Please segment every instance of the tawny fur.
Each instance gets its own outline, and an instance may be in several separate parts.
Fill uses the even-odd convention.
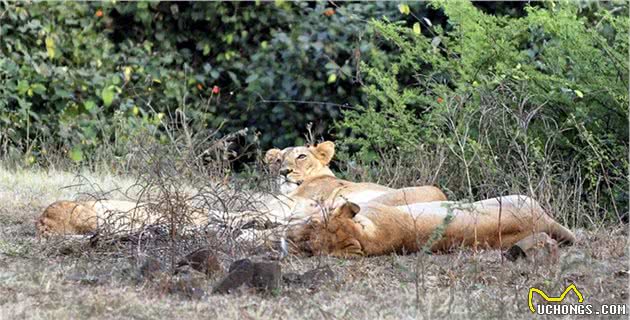
[[[509,196],[500,198],[495,198],[468,204],[453,202],[436,202],[395,207],[387,206],[373,202],[359,205],[349,202],[337,207],[328,219],[313,218],[309,223],[293,227],[289,234],[289,239],[294,242],[299,250],[318,255],[330,255],[342,257],[380,255],[396,252],[415,252],[426,246],[432,251],[447,251],[456,247],[505,248],[530,235],[540,232],[546,232],[553,238],[564,244],[571,244],[575,242],[575,237],[571,231],[559,224],[546,214],[535,200],[524,196]],[[443,233],[433,243],[428,243],[435,230],[445,226]],[[452,222],[445,224],[447,215],[452,215]]]
[[[63,200],[54,202],[46,208],[36,222],[36,227],[38,235],[45,237],[53,235],[77,235],[88,234],[96,231],[100,228],[107,228],[112,232],[129,232],[140,229],[149,224],[159,223],[164,217],[157,208],[152,208],[149,204],[130,201],[112,200],[86,201],[69,201]],[[187,216],[191,219],[193,224],[202,225],[207,222],[207,215],[202,212],[190,209]]]
[[[97,214],[91,205],[72,201],[56,201],[46,208],[36,222],[36,227],[38,235],[43,236],[47,236],[53,234],[85,234],[97,229]]]
[[[402,205],[423,202],[447,200],[445,194],[438,188],[431,186],[411,187],[399,189],[395,189],[372,183],[358,183],[336,178],[330,169],[329,164],[335,154],[335,146],[333,142],[326,141],[314,146],[284,148],[283,150],[273,149],[266,152],[265,160],[272,170],[277,170],[286,174],[283,185],[293,185],[288,196],[317,200],[333,201],[337,198],[342,198],[350,201],[359,202],[373,201],[388,205]]]
[[[265,160],[272,170],[285,170],[289,172],[286,176],[287,194],[268,202],[265,207],[251,212],[242,212],[234,213],[235,217],[263,219],[276,223],[286,223],[306,218],[319,212],[317,201],[324,201],[328,202],[342,199],[359,202],[375,201],[389,205],[401,205],[421,202],[446,200],[444,193],[437,188],[429,186],[395,189],[371,183],[356,183],[336,178],[328,166],[334,155],[334,143],[327,141],[316,146],[287,148],[283,150],[271,149],[265,154]],[[46,208],[36,223],[37,230],[41,235],[58,234],[84,234],[93,232],[102,225],[114,225],[123,230],[125,225],[133,225],[129,230],[136,230],[136,226],[155,222],[160,216],[146,210],[147,204],[141,204],[131,201],[102,200],[95,202],[58,201]],[[199,223],[215,212],[204,212],[194,219]],[[136,214],[141,218],[132,218]]]

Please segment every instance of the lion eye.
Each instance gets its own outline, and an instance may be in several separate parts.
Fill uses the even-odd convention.
[[[296,158],[299,160],[303,159],[307,157],[305,154],[301,154]]]

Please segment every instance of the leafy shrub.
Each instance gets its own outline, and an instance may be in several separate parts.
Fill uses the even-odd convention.
[[[488,15],[469,3],[440,1],[431,4],[444,12],[448,19],[447,25],[432,25],[430,20],[420,19],[403,24],[374,19],[370,24],[383,39],[383,45],[393,47],[390,64],[381,62],[376,54],[365,66],[367,104],[346,112],[338,124],[343,140],[346,159],[370,164],[393,156],[412,160],[419,150],[438,150],[445,146],[449,152],[440,184],[453,191],[455,197],[481,198],[506,192],[539,193],[539,188],[532,182],[542,179],[553,188],[569,182],[584,189],[575,197],[597,202],[597,213],[618,221],[627,209],[627,183],[628,125],[626,116],[628,103],[628,42],[629,18],[601,8],[589,12],[593,19],[582,17],[576,4],[550,4],[548,8],[527,6],[522,17]],[[503,188],[497,176],[509,182],[509,187]],[[402,167],[414,166],[413,160]],[[512,173],[517,167],[519,175]]]
[[[339,108],[346,103],[354,104],[361,100],[356,70],[360,57],[368,56],[373,49],[365,24],[367,18],[397,11],[393,3],[348,4],[327,8],[325,3],[314,4],[281,2],[237,3],[203,2],[72,3],[64,2],[46,2],[26,3],[1,1],[0,9],[3,14],[0,29],[0,77],[2,97],[0,101],[1,141],[6,154],[12,148],[25,153],[30,162],[45,151],[41,142],[46,139],[54,149],[64,149],[75,161],[91,158],[102,143],[117,143],[141,128],[148,128],[158,141],[167,139],[159,128],[165,116],[186,108],[187,118],[202,122],[209,128],[221,128],[224,134],[246,128],[262,133],[260,140],[264,147],[303,143],[301,133],[308,122],[315,122],[321,135],[327,122],[339,116]]]
[[[178,143],[170,132],[185,130],[184,139],[212,134],[215,139],[238,131],[238,139],[249,139],[263,148],[300,144],[308,122],[315,122],[313,136],[326,135],[325,126],[336,120],[336,133],[348,177],[387,181],[397,186],[437,182],[456,199],[485,197],[512,192],[526,192],[554,207],[569,202],[574,209],[591,203],[589,210],[610,221],[623,220],[628,208],[627,194],[628,148],[628,32],[627,3],[479,3],[437,1],[429,3],[295,3],[282,1],[245,3],[193,2],[0,2],[0,156],[45,164],[51,153],[60,151],[62,157],[81,164],[128,162],[133,143]],[[582,209],[565,217],[577,224],[587,212]],[[253,134],[243,138],[243,127]]]

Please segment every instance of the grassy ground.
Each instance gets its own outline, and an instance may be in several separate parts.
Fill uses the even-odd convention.
[[[245,290],[231,295],[207,295],[194,299],[160,290],[160,282],[138,282],[135,276],[136,262],[122,255],[113,254],[103,255],[87,250],[72,253],[49,249],[58,243],[38,241],[34,229],[34,220],[50,202],[60,199],[75,199],[83,192],[94,192],[94,186],[85,184],[68,188],[64,187],[86,182],[74,175],[60,172],[9,171],[0,168],[0,319],[29,318],[73,319],[82,318],[164,318],[231,318],[246,319],[271,318],[294,319],[308,318],[327,319],[401,319],[417,318],[528,319],[533,317],[526,304],[529,287],[536,286],[552,295],[559,295],[569,283],[575,283],[583,295],[586,303],[596,305],[607,303],[628,303],[628,240],[627,226],[598,230],[576,230],[579,241],[575,246],[561,249],[561,258],[558,264],[552,265],[522,261],[514,263],[502,259],[500,251],[479,251],[463,250],[444,255],[387,256],[354,260],[344,260],[325,257],[290,257],[282,261],[283,272],[305,272],[318,266],[329,265],[336,275],[324,282],[304,285],[284,285],[281,291],[265,295]],[[133,180],[88,174],[90,181],[104,190],[125,189],[132,184]],[[224,267],[240,256],[221,256]],[[218,280],[219,275],[204,281],[208,289]],[[107,195],[112,198],[123,198],[122,194],[115,192]],[[567,300],[575,301],[571,295]]]

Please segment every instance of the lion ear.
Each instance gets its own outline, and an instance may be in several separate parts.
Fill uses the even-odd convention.
[[[325,141],[325,142],[320,143],[314,147],[309,147],[320,161],[323,165],[328,165],[332,159],[335,153],[335,145],[333,142],[329,141]]]
[[[266,164],[270,164],[275,162],[275,160],[279,158],[281,154],[282,151],[280,149],[274,148],[269,150],[265,153],[264,161]]]
[[[355,218],[353,217],[360,212],[360,207],[356,203],[348,201],[339,207],[337,212],[337,216],[349,219]]]

